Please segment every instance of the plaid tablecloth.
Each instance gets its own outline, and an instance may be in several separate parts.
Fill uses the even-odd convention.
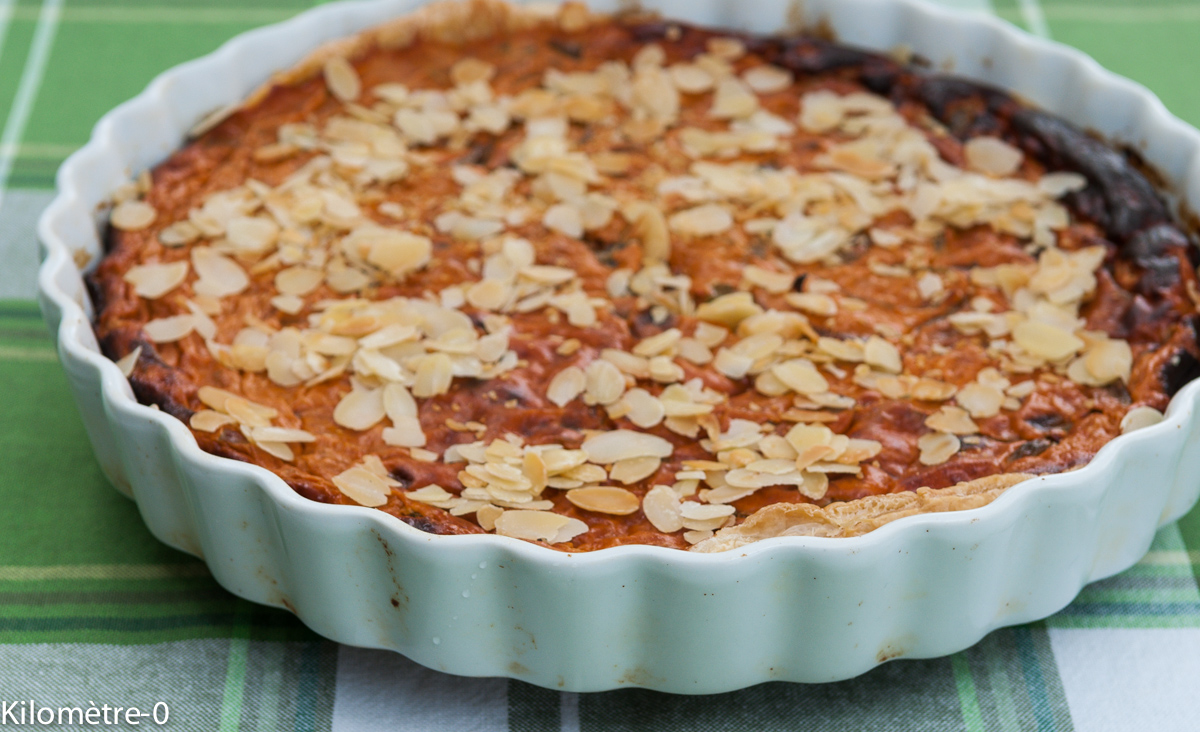
[[[1200,730],[1200,590],[1200,509],[1159,533],[1151,552],[1135,569],[1087,588],[1069,608],[1044,622],[996,631],[972,649],[937,661],[893,661],[853,681],[820,686],[773,683],[721,696],[681,697],[637,690],[589,694],[552,693],[517,681],[462,679],[423,669],[395,654],[339,646],[314,635],[289,614],[238,600],[217,586],[202,563],[157,543],[142,525],[135,506],[112,490],[98,469],[33,301],[36,258],[32,223],[51,195],[54,170],[80,144],[100,114],[139,91],[158,70],[207,52],[239,31],[284,18],[311,4],[300,0],[0,0],[0,498],[0,728],[44,708],[75,707],[111,722],[113,706],[169,715],[166,728],[185,730],[513,730],[926,730],[1078,732]],[[992,11],[1035,32],[1081,47],[1110,68],[1149,85],[1180,117],[1200,124],[1200,3],[1193,0],[942,0],[948,4]],[[60,728],[93,728],[78,718]]]

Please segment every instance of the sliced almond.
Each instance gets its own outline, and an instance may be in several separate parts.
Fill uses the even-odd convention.
[[[556,374],[551,380],[547,388],[547,398],[558,407],[562,407],[580,395],[587,386],[587,377],[582,369],[574,366],[569,366]]]
[[[1038,321],[1027,320],[1018,324],[1013,330],[1012,335],[1017,345],[1030,354],[1054,362],[1068,357],[1083,348],[1084,342],[1072,333],[1056,326]]]
[[[363,506],[376,507],[385,505],[391,492],[391,488],[383,478],[363,467],[355,466],[333,477],[332,482],[346,496]]]
[[[820,374],[812,363],[804,359],[794,359],[774,365],[771,370],[774,376],[791,389],[802,394],[820,393],[828,391],[829,386],[827,380]]]
[[[960,435],[975,434],[979,432],[979,428],[967,411],[959,407],[944,404],[939,411],[926,418],[925,425],[932,430]]]
[[[369,429],[381,421],[385,416],[385,411],[383,389],[352,389],[339,402],[333,411],[333,418],[335,423],[345,428],[357,431],[363,431]]]
[[[343,102],[353,102],[360,97],[362,90],[361,80],[356,70],[347,59],[341,56],[332,56],[325,63],[323,69],[324,79],[330,92],[334,97]]]
[[[165,343],[177,341],[187,336],[194,330],[196,322],[195,316],[190,314],[160,318],[148,321],[143,326],[143,330],[149,340],[155,343]]]
[[[921,464],[930,466],[944,463],[961,449],[961,443],[958,437],[952,434],[936,432],[923,434],[918,440],[918,447],[920,451],[919,460]]]
[[[864,345],[864,359],[866,363],[879,369],[891,373],[900,373],[903,367],[899,350],[890,342],[878,336],[871,336]]]
[[[214,410],[198,410],[192,414],[189,420],[189,425],[196,430],[206,432],[215,432],[227,425],[236,423],[235,419],[227,414],[223,414]]]
[[[193,290],[198,294],[218,298],[241,293],[249,284],[250,280],[244,269],[232,259],[208,247],[194,247],[191,251],[191,261],[198,278]]]
[[[114,207],[111,213],[110,222],[113,227],[125,231],[135,231],[144,229],[150,226],[158,216],[155,208],[149,204],[139,200],[127,200]]]
[[[189,269],[189,264],[186,260],[169,263],[155,263],[131,267],[122,278],[134,286],[134,291],[138,296],[149,299],[154,299],[158,298],[174,289],[186,279]]]
[[[724,208],[715,204],[706,204],[671,215],[668,220],[668,225],[671,230],[688,236],[711,236],[728,230],[733,224],[733,219],[730,213]]]
[[[585,391],[585,402],[590,404],[611,405],[620,399],[625,390],[625,378],[614,364],[602,359],[590,363],[585,371],[586,386]]]
[[[568,501],[584,510],[614,515],[628,515],[637,511],[640,507],[638,498],[630,491],[619,487],[603,486],[569,489],[565,495]]]
[[[665,533],[673,533],[683,528],[681,509],[682,503],[680,495],[671,487],[663,485],[655,485],[644,495],[642,502],[642,509],[647,519],[659,531]]]
[[[1130,409],[1121,420],[1120,427],[1123,435],[1124,434],[1157,424],[1165,419],[1164,415],[1156,409],[1144,405],[1140,405]]]
[[[505,512],[494,519],[495,532],[500,535],[533,541],[544,541],[548,543],[562,543],[587,530],[587,525],[575,519],[546,511],[512,510]]]
[[[673,444],[662,438],[654,435],[626,430],[615,430],[595,435],[586,440],[581,447],[591,462],[603,465],[613,464],[621,460],[643,457],[667,458],[673,453]]]
[[[655,474],[661,466],[661,458],[645,456],[644,457],[632,458],[619,461],[613,464],[608,472],[610,478],[623,484],[628,485],[638,482]]]

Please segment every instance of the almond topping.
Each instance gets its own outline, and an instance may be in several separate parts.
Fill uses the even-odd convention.
[[[775,377],[792,390],[804,394],[818,393],[828,391],[829,386],[826,380],[809,361],[802,359],[793,359],[773,366],[771,370]]]
[[[1134,407],[1128,411],[1122,419],[1120,425],[1122,434],[1124,434],[1157,424],[1165,418],[1163,414],[1152,407],[1142,405]]]
[[[644,496],[642,502],[642,508],[646,517],[655,528],[664,533],[673,533],[683,528],[681,511],[682,503],[680,495],[671,487],[662,485],[655,485]]]
[[[568,501],[584,510],[615,515],[627,515],[636,512],[639,507],[638,498],[628,490],[618,487],[598,486],[568,490],[565,495]]]
[[[544,541],[551,544],[566,542],[587,531],[587,525],[576,519],[545,511],[511,510],[505,512],[494,519],[496,533],[505,536],[533,541]]]
[[[125,231],[135,231],[144,229],[150,226],[157,217],[157,211],[149,204],[139,200],[127,200],[114,207],[111,213],[110,222],[113,227]]]
[[[569,366],[554,375],[546,389],[546,397],[557,406],[562,407],[576,397],[580,395],[587,386],[587,377],[579,366]]]
[[[918,447],[920,451],[919,460],[921,464],[930,466],[944,463],[960,450],[961,443],[958,437],[952,434],[936,432],[923,434],[918,440]]]
[[[646,457],[667,458],[673,453],[673,444],[662,438],[654,435],[626,430],[615,430],[595,435],[585,441],[581,446],[590,461],[597,464],[606,465],[633,458]]]
[[[939,411],[927,417],[924,423],[929,428],[937,431],[961,435],[979,433],[979,428],[966,411],[958,407],[947,405],[943,405]]]
[[[385,417],[384,397],[382,389],[353,389],[339,401],[333,412],[333,418],[335,423],[345,428],[357,431],[363,431],[371,428]]]
[[[170,263],[158,263],[136,266],[129,269],[124,276],[124,280],[134,286],[134,291],[138,296],[149,299],[156,299],[174,289],[186,279],[189,269],[188,261],[178,261]]]
[[[1026,352],[1053,362],[1063,359],[1079,351],[1084,345],[1083,341],[1068,331],[1056,326],[1038,321],[1026,320],[1017,325],[1013,330],[1014,341]]]
[[[361,94],[362,88],[361,81],[357,72],[347,59],[341,56],[333,56],[325,62],[323,69],[324,79],[331,94],[342,102],[351,102],[357,100]]]
[[[386,504],[391,492],[391,488],[384,479],[363,467],[355,466],[333,477],[331,482],[345,495],[361,505],[371,507],[378,507]]]

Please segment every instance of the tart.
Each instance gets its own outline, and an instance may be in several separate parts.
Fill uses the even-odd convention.
[[[493,532],[575,552],[637,542],[714,552],[779,535],[852,536],[913,513],[977,508],[1031,475],[1076,469],[1119,434],[1157,421],[1171,396],[1199,370],[1192,244],[1135,158],[1001,92],[811,36],[736,35],[636,14],[603,17],[573,3],[552,12],[478,0],[437,5],[320,52],[240,105],[204,121],[184,147],[115,196],[107,254],[91,277],[100,345],[126,372],[137,397],[188,423],[204,451],[265,466],[315,501],[378,507],[419,529],[442,534]]]

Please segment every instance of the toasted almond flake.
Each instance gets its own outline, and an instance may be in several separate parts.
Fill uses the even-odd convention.
[[[945,292],[945,287],[940,276],[935,272],[926,272],[917,279],[917,291],[923,300],[931,300]]]
[[[979,432],[979,427],[964,409],[949,405],[944,405],[935,413],[926,418],[924,424],[932,430],[960,435],[975,434]]]
[[[735,328],[743,319],[760,314],[764,311],[755,302],[752,295],[747,292],[735,292],[720,296],[698,306],[695,314],[698,319],[729,328]],[[706,344],[711,347],[717,344]]]
[[[301,266],[295,266],[278,271],[275,276],[274,281],[276,289],[282,294],[298,297],[302,297],[309,294],[318,288],[323,281],[325,275],[322,270]]]
[[[689,520],[699,522],[725,518],[735,513],[735,508],[730,505],[717,505],[703,504],[693,501],[684,501],[681,507],[681,515],[686,525]]]
[[[215,251],[209,247],[195,247],[190,251],[192,266],[198,277],[193,289],[197,294],[218,298],[241,293],[250,283],[249,277],[240,265],[232,259]]]
[[[347,59],[341,56],[332,56],[325,63],[323,69],[324,79],[330,92],[334,97],[343,102],[353,102],[360,97],[362,90],[361,80],[356,70]]]
[[[714,535],[714,530],[691,530],[684,532],[683,537],[690,544],[695,545],[712,538]]]
[[[922,435],[918,440],[918,447],[920,451],[919,460],[923,465],[938,465],[944,463],[961,449],[961,443],[958,437],[950,433],[932,432]]]
[[[494,519],[495,532],[500,535],[533,541],[544,541],[548,543],[562,543],[587,530],[587,526],[578,520],[546,511],[511,510],[505,512]],[[564,530],[568,533],[575,531],[572,535],[563,538]]]
[[[412,389],[413,396],[420,398],[427,398],[446,393],[449,389],[453,379],[453,363],[450,357],[444,353],[434,353],[423,358],[417,368]]]
[[[143,330],[149,340],[155,343],[164,343],[177,341],[187,336],[194,330],[196,322],[195,316],[191,314],[185,314],[160,318],[148,321],[143,326]]]
[[[448,504],[458,497],[435,484],[431,484],[404,494],[409,498],[424,503],[446,507],[438,504]]]
[[[401,279],[409,274],[426,266],[430,262],[432,251],[432,241],[427,237],[403,231],[397,231],[380,228],[369,235],[369,249],[365,259],[371,264],[388,273],[396,279]]]
[[[827,492],[829,483],[829,477],[826,473],[804,472],[804,481],[798,487],[799,492],[803,495],[813,500],[819,500],[823,498]]]
[[[422,429],[422,425],[416,416],[399,416],[392,418],[393,426],[382,431],[381,437],[386,444],[394,446],[417,448],[425,446],[427,439]]]
[[[998,138],[992,137],[976,137],[967,141],[964,145],[963,150],[968,167],[974,170],[996,176],[1008,176],[1014,174],[1022,163],[1024,156],[1020,150]]]
[[[1144,405],[1140,405],[1130,409],[1121,420],[1120,427],[1123,435],[1124,434],[1157,424],[1165,418],[1163,414],[1156,409]]]
[[[383,419],[386,414],[384,404],[383,389],[352,389],[339,402],[333,411],[333,418],[335,423],[345,428],[357,431],[363,431],[371,428]]]
[[[711,74],[696,64],[686,63],[672,65],[668,70],[672,82],[679,91],[689,94],[698,94],[706,92],[713,88],[715,82]]]
[[[466,301],[473,307],[483,310],[489,310],[494,311],[502,309],[511,296],[511,290],[508,284],[500,280],[492,279],[485,279],[471,285],[466,292]]]
[[[134,370],[142,352],[142,346],[138,346],[115,362],[117,366],[126,378],[130,377]]]
[[[871,336],[864,345],[864,359],[866,363],[879,369],[892,373],[900,373],[903,367],[899,350],[887,340],[877,336]]]
[[[379,476],[364,467],[355,466],[333,477],[332,482],[346,496],[363,506],[374,507],[385,505],[391,493],[391,487]]]
[[[583,510],[614,515],[629,515],[639,510],[639,500],[633,493],[623,488],[607,486],[597,486],[568,490],[565,495],[568,501]]]
[[[625,391],[625,379],[618,368],[608,361],[602,359],[590,363],[585,371],[585,402],[591,404],[610,405],[619,400]]]
[[[647,519],[659,531],[665,533],[673,533],[683,528],[681,512],[681,496],[669,486],[661,485],[656,485],[649,490],[642,499],[642,509]]]
[[[1071,355],[1083,348],[1084,342],[1072,333],[1060,327],[1039,321],[1027,320],[1018,324],[1012,331],[1014,341],[1026,352],[1049,361],[1058,361]]]
[[[663,403],[644,389],[637,388],[627,391],[620,401],[626,406],[627,410],[625,417],[637,426],[646,429],[658,425],[666,415]]]
[[[149,299],[156,299],[177,287],[186,279],[189,269],[188,261],[178,261],[170,263],[155,263],[133,267],[125,273],[123,279],[134,286],[134,291],[138,296]]]
[[[806,313],[823,316],[831,316],[836,314],[838,310],[837,302],[829,296],[824,294],[808,292],[801,293],[789,293],[785,298],[788,304]]]
[[[654,457],[639,457],[619,461],[613,464],[609,471],[609,477],[626,485],[638,482],[655,474],[661,465],[661,459]]]
[[[114,207],[111,213],[110,222],[113,227],[125,231],[135,231],[144,229],[150,226],[158,216],[155,208],[146,202],[138,200],[127,200]]]
[[[285,462],[290,462],[294,460],[294,454],[292,450],[286,443],[265,441],[267,442],[259,442],[253,443],[259,448],[265,452]]]
[[[192,414],[189,420],[189,425],[196,430],[206,432],[215,432],[222,428],[223,426],[236,423],[235,419],[229,415],[223,414],[214,410],[198,410]]]
[[[1118,339],[1104,339],[1090,347],[1083,358],[1086,369],[1099,385],[1104,385],[1117,380],[1128,382],[1132,365],[1132,354],[1130,346],[1126,341]]]
[[[986,418],[994,416],[999,413],[1005,397],[1002,391],[994,386],[984,384],[977,382],[972,382],[960,388],[955,396],[955,401],[974,418]]]
[[[681,381],[685,378],[685,371],[668,356],[657,356],[649,360],[648,366],[650,378],[659,383],[669,384]]]
[[[478,82],[486,82],[491,80],[495,73],[495,67],[489,63],[473,57],[467,57],[459,60],[450,68],[450,77],[455,85],[462,86]]]
[[[547,398],[558,407],[562,407],[580,395],[587,386],[587,377],[582,369],[575,366],[570,366],[556,373],[547,388]]]
[[[504,512],[504,510],[493,505],[485,504],[476,510],[476,518],[480,526],[487,531],[493,531],[497,520]]]
[[[753,285],[775,294],[779,294],[791,291],[795,278],[793,274],[786,272],[778,272],[760,267],[756,265],[747,265],[743,270],[743,276],[746,281]]]
[[[688,236],[709,236],[721,233],[732,227],[733,219],[730,213],[724,208],[716,204],[705,204],[670,215],[668,225],[671,230]]]
[[[681,331],[675,327],[644,339],[635,345],[632,350],[635,355],[646,357],[651,357],[666,353],[672,349],[678,343],[682,336]]]
[[[745,83],[734,77],[727,77],[717,82],[712,105],[709,112],[710,116],[720,119],[741,119],[753,115],[759,108],[759,101],[757,97]]]
[[[828,391],[829,386],[826,380],[809,361],[802,359],[793,359],[774,365],[771,370],[772,374],[790,389],[803,394],[818,393]]]
[[[547,228],[561,233],[569,237],[578,239],[582,236],[584,229],[582,215],[579,209],[569,204],[561,203],[550,207],[545,213],[542,219],[543,225]]]
[[[238,216],[229,220],[226,226],[226,236],[228,240],[240,253],[253,254],[262,254],[275,246],[280,230],[278,224],[270,218],[258,216]]]
[[[163,228],[158,235],[159,242],[164,246],[169,248],[183,246],[197,239],[201,234],[198,228],[189,221],[180,221]]]
[[[662,438],[654,435],[626,430],[615,430],[594,435],[587,440],[580,446],[591,462],[604,465],[612,464],[622,460],[643,457],[667,458],[673,453],[673,444]]]
[[[293,443],[301,443],[316,442],[316,437],[305,430],[268,426],[250,428],[250,439],[257,443],[266,442]]]
[[[749,88],[758,93],[763,94],[779,92],[789,87],[793,82],[793,75],[789,70],[767,64],[750,68],[742,74],[742,79]]]

